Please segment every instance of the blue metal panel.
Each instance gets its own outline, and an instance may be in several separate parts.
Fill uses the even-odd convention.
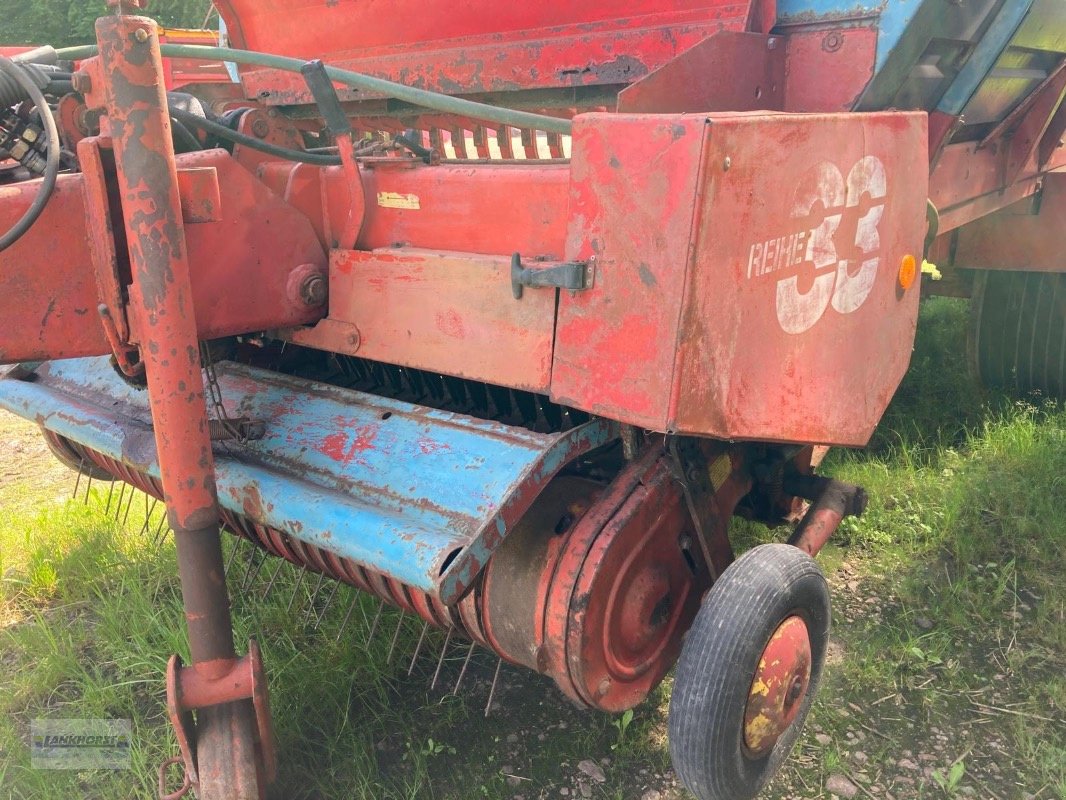
[[[1033,5],[1033,0],[1016,0],[1005,4],[974,50],[965,66],[952,83],[938,105],[938,110],[956,116],[960,114],[981,85],[987,78],[997,62],[1009,45]]]
[[[217,366],[218,381],[228,414],[265,422],[266,434],[256,441],[215,447],[220,502],[226,508],[436,596],[448,603],[456,600],[549,480],[569,460],[610,440],[610,424],[598,420],[560,434],[542,434],[230,363]],[[0,379],[0,406],[88,447],[158,478],[158,466],[146,394],[132,389],[117,378],[106,359],[81,359],[44,364],[32,382]]]

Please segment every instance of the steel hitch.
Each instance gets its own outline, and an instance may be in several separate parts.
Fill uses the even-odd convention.
[[[254,713],[254,744],[257,764],[261,765],[266,784],[272,782],[276,774],[276,762],[268,691],[260,649],[254,639],[249,641],[248,652],[244,657],[184,665],[179,654],[172,655],[168,663],[166,679],[168,714],[177,738],[180,756],[168,759],[159,766],[159,800],[179,800],[191,790],[199,791],[199,766],[197,756],[197,728],[192,712],[233,703],[250,702]],[[181,786],[171,792],[167,792],[167,778],[170,767],[180,763],[185,767]]]
[[[783,489],[789,494],[811,501],[810,506],[787,542],[814,556],[819,552],[845,517],[861,515],[867,509],[868,497],[863,487],[817,475],[795,475],[785,479]]]

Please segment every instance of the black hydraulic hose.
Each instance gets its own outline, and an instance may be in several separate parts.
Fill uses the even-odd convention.
[[[4,60],[11,69],[5,69],[0,75],[0,109],[9,108],[32,98],[27,88],[30,83],[41,91],[46,88],[52,77],[52,72],[33,65],[16,63],[6,57]]]
[[[191,152],[202,150],[203,146],[200,142],[187,126],[171,114],[171,124],[173,132],[173,138],[176,146],[180,145],[184,152]]]
[[[14,226],[0,237],[0,252],[5,250],[21,238],[37,221],[54,192],[60,166],[61,142],[54,117],[41,90],[30,75],[8,58],[0,56],[0,75],[9,77],[21,87],[36,106],[43,122],[48,139],[48,145],[45,172],[34,201]]]
[[[281,147],[232,130],[224,125],[172,106],[170,110],[170,115],[185,125],[202,129],[219,137],[273,156],[287,160],[323,166],[333,166],[340,165],[342,160],[337,156],[322,155]]]

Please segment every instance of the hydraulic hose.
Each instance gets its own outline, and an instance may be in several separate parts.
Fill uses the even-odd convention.
[[[381,94],[419,106],[444,113],[455,114],[521,128],[528,128],[563,134],[571,134],[573,124],[567,119],[503,108],[416,88],[355,72],[327,66],[326,73],[333,81],[359,90]],[[160,45],[162,56],[212,61],[226,61],[299,73],[306,61],[300,59],[229,48],[165,43]],[[80,60],[97,55],[96,45],[59,49],[56,56],[64,60]]]
[[[55,187],[60,165],[61,143],[54,116],[40,88],[23,66],[19,66],[6,57],[0,57],[0,76],[8,77],[16,83],[36,106],[43,122],[48,139],[48,147],[44,175],[33,202],[14,226],[0,237],[0,252],[5,250],[17,241],[30,229],[40,216],[51,197]]]
[[[324,155],[281,147],[235,131],[222,124],[209,120],[187,111],[171,106],[170,115],[184,125],[202,129],[219,137],[277,157],[292,161],[325,166],[338,166],[342,162],[338,156]]]
[[[26,87],[29,80],[38,90],[46,89],[52,78],[51,71],[29,64],[20,64],[5,58],[6,63],[10,66],[10,70],[6,69],[0,74],[0,109],[6,109],[32,98]]]

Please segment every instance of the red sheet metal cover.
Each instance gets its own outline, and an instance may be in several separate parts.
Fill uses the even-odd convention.
[[[900,286],[900,267],[907,256],[921,262],[927,190],[924,114],[800,115],[753,113],[715,116],[586,115],[576,120],[567,258],[597,258],[595,288],[561,298],[552,384],[552,398],[647,428],[738,439],[864,445],[908,366],[917,315],[918,285]]]
[[[337,2],[333,0],[217,0],[216,4],[226,22],[232,43],[239,47],[297,57],[317,57],[336,65],[448,94],[631,83],[718,30],[745,30],[751,11],[751,0],[581,0],[577,2],[500,2],[496,0],[466,0],[458,4],[427,4],[419,0],[391,0],[387,2]],[[296,103],[308,100],[301,77],[269,70],[243,70],[246,91],[271,103]],[[363,99],[365,95],[342,89],[342,99]]]

